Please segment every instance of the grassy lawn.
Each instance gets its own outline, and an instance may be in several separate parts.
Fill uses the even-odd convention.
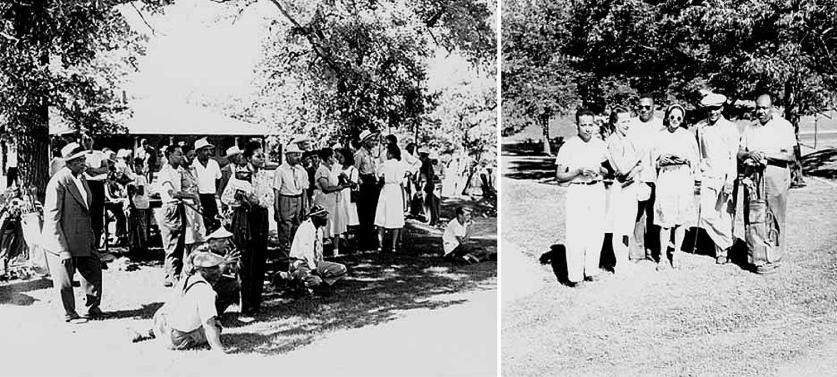
[[[294,298],[266,282],[262,311],[252,323],[239,321],[237,305],[230,308],[222,318],[224,329],[221,340],[232,350],[225,362],[243,365],[263,356],[282,356],[357,329],[375,328],[417,313],[455,308],[468,302],[471,295],[496,290],[496,261],[472,265],[457,265],[441,260],[441,230],[408,220],[402,253],[388,255],[368,254],[348,255],[330,259],[347,264],[349,277],[335,285],[329,295]],[[80,344],[106,362],[131,375],[155,375],[173,373],[180,375],[218,375],[205,351],[172,352],[157,350],[154,342],[130,343],[130,329],[142,330],[150,326],[152,316],[172,292],[162,286],[161,250],[155,250],[150,257],[132,261],[140,266],[136,271],[123,271],[127,258],[118,258],[104,273],[104,295],[102,308],[108,315],[106,319],[71,328],[60,321],[55,306],[58,300],[49,280],[11,281],[0,286],[0,326],[6,339],[21,339],[0,348],[5,353],[38,355],[54,349],[69,350]],[[496,218],[477,216],[478,240],[484,247],[496,249]],[[364,355],[362,347],[344,350],[362,357],[386,357],[386,355]],[[268,261],[268,277],[278,266],[274,251]],[[282,369],[292,375],[319,375],[315,372],[294,369]],[[462,204],[479,209],[487,205],[469,201]],[[345,375],[363,375],[362,371],[345,370]],[[417,327],[414,331],[417,337],[427,330]],[[45,370],[33,367],[32,374],[39,375]],[[451,212],[451,203],[445,203],[445,215]],[[81,306],[80,292],[77,288],[77,306]],[[357,345],[364,346],[364,339],[357,339]],[[105,372],[89,366],[96,374]],[[73,369],[81,376],[84,369]],[[490,327],[493,334],[496,322]],[[330,355],[321,355],[327,361]]]
[[[836,204],[837,185],[822,179],[809,179],[807,188],[790,191],[786,261],[780,272],[769,276],[755,275],[737,264],[717,266],[706,251],[685,255],[683,270],[656,272],[651,263],[640,263],[624,276],[616,276],[606,272],[602,281],[571,288],[558,284],[549,266],[540,266],[534,270],[550,282],[502,308],[502,371],[505,376],[760,376],[793,373],[795,363],[813,360],[825,349],[837,349],[834,345],[837,334],[837,259]],[[547,159],[517,158],[502,161],[514,179],[507,177],[502,180],[503,214],[502,240],[516,245],[533,265],[550,246],[564,242],[564,189],[549,183]],[[821,375],[835,375],[836,370],[820,370]],[[514,278],[503,274],[504,284]],[[735,233],[742,234],[739,225]]]

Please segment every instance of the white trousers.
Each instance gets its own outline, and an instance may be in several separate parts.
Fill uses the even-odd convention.
[[[600,182],[592,185],[572,184],[567,188],[565,210],[566,214],[565,229],[565,241],[568,278],[569,282],[579,282],[586,276],[590,277],[598,275],[601,250],[604,237],[605,207],[606,198],[604,185]]]

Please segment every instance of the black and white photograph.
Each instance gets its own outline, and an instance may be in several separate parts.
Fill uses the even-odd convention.
[[[490,376],[499,375],[498,230],[499,2],[492,0],[349,1],[253,0],[9,0],[0,4],[0,318],[4,376]]]
[[[821,376],[837,374],[837,305],[834,244],[837,148],[834,104],[837,92],[835,3],[820,1],[659,1],[637,0],[593,1],[547,1],[507,0],[502,2],[501,71],[501,374],[505,376]]]

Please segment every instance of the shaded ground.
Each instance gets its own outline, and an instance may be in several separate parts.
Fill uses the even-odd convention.
[[[221,338],[234,354],[224,357],[224,363],[249,372],[243,375],[274,374],[280,370],[293,375],[324,375],[326,369],[308,368],[308,364],[330,359],[333,355],[310,351],[311,347],[328,347],[351,332],[355,347],[346,347],[340,357],[346,360],[369,360],[368,369],[331,370],[342,375],[392,375],[393,362],[404,361],[399,344],[410,342],[414,359],[423,360],[422,348],[435,357],[437,364],[428,364],[410,375],[465,375],[468,371],[493,374],[496,369],[496,315],[485,308],[496,306],[496,262],[473,265],[457,265],[441,260],[441,230],[410,221],[404,240],[404,252],[397,255],[360,254],[333,258],[349,267],[349,278],[338,283],[329,295],[294,299],[266,284],[263,312],[253,322],[245,323],[237,318],[237,307],[230,308],[222,319],[225,329]],[[150,326],[150,319],[171,292],[162,286],[161,262],[155,256],[136,261],[141,269],[131,272],[120,271],[121,257],[104,272],[104,309],[109,318],[80,326],[70,327],[59,321],[54,307],[57,297],[48,280],[16,282],[0,286],[0,326],[6,339],[16,339],[0,349],[6,355],[43,355],[54,347],[56,354],[74,355],[73,346],[83,344],[86,351],[119,366],[116,370],[91,366],[76,369],[78,375],[97,375],[132,371],[131,375],[221,375],[220,370],[197,367],[194,371],[186,366],[214,362],[204,351],[160,352],[153,342],[130,344],[130,329],[142,330]],[[464,331],[461,346],[472,345],[463,353],[441,357],[431,350],[435,343]],[[496,250],[496,218],[477,217],[478,240],[484,247]],[[452,318],[474,317],[467,324],[447,323],[445,313],[454,313]],[[51,375],[47,371],[26,365],[19,371],[26,374]],[[269,271],[282,266],[274,254],[270,256]],[[463,356],[470,362],[454,367]],[[279,356],[257,362],[262,356]],[[252,365],[261,365],[268,369],[253,369]],[[492,335],[480,339],[475,333]],[[472,343],[468,338],[479,340],[480,344]],[[78,306],[82,302],[77,289]]]
[[[683,270],[657,273],[651,263],[640,263],[621,277],[605,272],[603,281],[583,284],[580,288],[570,288],[558,283],[550,266],[536,266],[538,258],[552,246],[564,242],[564,189],[542,180],[502,179],[503,213],[502,241],[516,246],[529,262],[523,270],[536,274],[545,282],[510,302],[505,302],[505,293],[517,279],[506,274],[506,258],[503,267],[502,372],[507,376],[577,375],[582,376],[745,376],[796,375],[800,365],[807,365],[808,375],[835,375],[837,362],[821,361],[824,355],[834,361],[833,340],[837,334],[837,260],[835,222],[837,185],[813,178],[807,187],[790,191],[786,263],[777,274],[766,276],[755,275],[735,263],[717,267],[712,258],[701,254],[685,254]],[[519,165],[519,160],[504,158],[505,167]]]

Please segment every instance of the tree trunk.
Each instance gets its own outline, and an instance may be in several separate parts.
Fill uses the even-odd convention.
[[[42,106],[39,106],[36,113],[32,114],[28,124],[26,125],[27,133],[20,134],[18,138],[18,147],[19,171],[20,181],[22,185],[29,186],[34,185],[37,189],[37,196],[39,200],[43,201],[45,189],[48,179],[48,167],[50,162],[48,157],[49,151],[48,108],[44,101]]]
[[[801,162],[802,157],[799,142],[799,126],[800,118],[796,109],[797,106],[795,94],[795,89],[792,83],[789,81],[785,83],[785,110],[784,117],[793,125],[796,142],[793,150],[794,160],[791,164],[791,187],[800,187],[805,186]]]
[[[542,129],[543,135],[543,151],[547,156],[552,154],[550,142],[549,126],[549,122],[551,117],[551,110],[547,109],[539,116],[538,120]]]

